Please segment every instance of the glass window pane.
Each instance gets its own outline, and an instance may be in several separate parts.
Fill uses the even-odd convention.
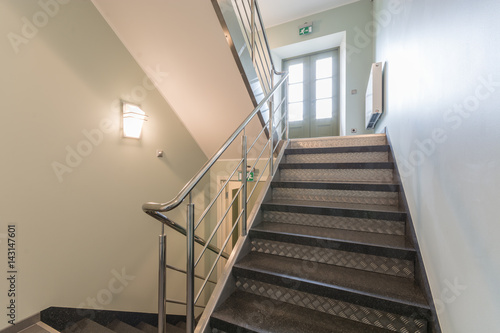
[[[325,119],[332,118],[332,100],[333,99],[329,98],[327,99],[317,100],[316,103],[316,119]]]
[[[303,84],[301,83],[297,83],[299,84],[295,84],[289,85],[289,102],[291,103],[295,102],[299,102],[303,101]]]
[[[316,99],[331,98],[332,96],[332,80],[330,77],[329,79],[325,79],[319,80],[316,81]]]
[[[302,121],[303,119],[303,103],[301,102],[297,103],[291,103],[288,105],[289,115],[289,121]]]
[[[292,83],[296,83],[303,82],[303,64],[301,63],[299,64],[297,64],[289,66],[289,82]]]
[[[326,58],[320,59],[316,61],[316,78],[319,79],[325,78],[332,77],[332,57],[330,57]]]

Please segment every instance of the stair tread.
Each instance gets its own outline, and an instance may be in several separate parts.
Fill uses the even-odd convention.
[[[158,333],[158,328],[154,326],[144,322],[140,322],[136,327],[137,328],[144,332],[149,333]]]
[[[405,236],[374,233],[368,232],[329,228],[304,225],[270,222],[265,221],[252,228],[251,233],[255,231],[276,234],[288,235],[319,240],[335,240],[345,242],[368,245],[387,248],[399,249],[403,249],[407,251],[415,251],[412,245]]]
[[[350,268],[319,263],[315,263],[313,272],[308,268],[311,265],[300,259],[291,258],[253,252],[251,252],[238,262],[234,267],[245,271],[275,275],[281,279],[286,278],[301,281],[300,287],[308,288],[302,284],[306,283],[310,286],[344,291],[355,294],[416,307],[428,310],[429,307],[423,294],[414,281],[410,279]]]
[[[296,188],[300,189],[303,188],[326,189],[352,190],[361,191],[377,191],[398,192],[400,188],[398,183],[392,182],[376,181],[368,182],[336,181],[272,181],[272,187],[277,188]]]
[[[116,332],[125,333],[142,333],[142,331],[141,330],[137,328],[127,324],[117,319],[116,319],[111,322],[111,323],[107,325],[107,329],[108,328]]]
[[[241,291],[234,291],[212,315],[213,319],[241,327],[251,332],[265,333],[269,332],[278,333],[304,333],[308,332],[323,333],[340,333],[355,332],[376,333],[389,332],[387,330],[341,318],[317,311]]]
[[[367,211],[380,212],[401,213],[405,213],[404,209],[395,206],[379,205],[360,204],[354,203],[342,203],[322,201],[296,200],[273,199],[264,203],[263,202],[263,206],[269,205],[292,206],[323,208],[343,209],[354,210]]]
[[[75,332],[88,333],[115,333],[114,331],[93,321],[89,319],[86,318],[79,321],[75,324],[61,332],[65,333]]]
[[[46,333],[59,332],[55,330],[50,328],[47,329],[41,326],[41,325],[40,321],[39,323],[32,325],[18,332],[21,333]]]
[[[285,155],[300,154],[323,154],[346,153],[354,153],[377,152],[388,152],[391,146],[387,145],[378,145],[362,146],[358,145],[358,146],[329,147],[302,148],[287,148],[285,151]]]
[[[368,162],[336,163],[307,163],[303,162],[297,163],[291,163],[283,162],[278,165],[282,169],[394,169],[394,162]]]

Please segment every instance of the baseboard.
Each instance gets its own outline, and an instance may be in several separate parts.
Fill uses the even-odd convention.
[[[409,207],[401,177],[399,173],[397,162],[388,129],[385,126],[385,131],[387,138],[388,145],[390,146],[391,157],[394,164],[395,178],[400,186],[400,204],[407,214],[406,231],[406,236],[410,238],[414,245],[417,252],[417,267],[415,267],[415,278],[422,289],[431,308],[432,315],[435,321],[431,323],[431,333],[442,333],[440,326],[436,308],[433,299],[423,260],[417,238]]]

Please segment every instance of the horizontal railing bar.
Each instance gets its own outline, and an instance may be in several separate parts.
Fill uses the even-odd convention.
[[[166,299],[166,302],[169,303],[183,305],[187,305],[187,303],[186,302],[170,299]],[[206,307],[204,306],[194,304],[195,307],[204,308]]]
[[[274,110],[275,113],[281,108],[285,100],[285,98],[282,98],[280,102],[276,108]]]
[[[266,144],[263,148],[260,154],[256,160],[252,167],[251,167],[249,172],[253,172],[251,171],[254,170],[256,166],[266,149],[269,144],[269,140],[268,139]]]
[[[167,226],[184,235],[187,236],[187,232],[185,228],[174,222],[164,215],[158,212],[154,211],[149,211],[146,213],[161,222]],[[201,237],[194,235],[194,241],[200,245],[204,246],[208,243]],[[222,250],[215,246],[209,244],[207,247],[208,249],[217,254]],[[223,253],[223,257],[227,259],[229,258],[229,254]]]
[[[219,258],[220,260],[220,255],[218,255],[207,276],[207,278],[204,282],[200,288],[199,292],[194,301],[194,303],[196,303],[201,295],[207,283],[207,279],[210,277],[218,263]],[[235,223],[234,224],[232,229],[225,241],[222,247],[222,249],[224,249],[231,238],[234,231],[236,227],[239,223],[241,218],[244,211],[242,209]]]
[[[242,186],[240,186],[236,194],[233,198],[231,202],[223,216],[218,222],[212,233],[208,239],[206,244],[203,249],[202,249],[198,258],[195,262],[194,267],[196,267],[203,256],[208,246],[217,232],[221,225],[225,219],[228,213],[232,208],[232,204],[233,205],[235,201],[242,189]],[[223,250],[222,248],[221,251]]]
[[[200,170],[184,187],[175,198],[165,203],[157,203],[151,202],[143,204],[143,209],[146,213],[151,212],[163,212],[172,210],[181,204],[186,197],[193,189],[207,172],[227,149],[232,142],[239,136],[241,132],[249,123],[260,110],[270,99],[286,80],[289,77],[287,73],[257,106],[222,146]]]
[[[187,272],[186,271],[173,266],[167,264],[166,267],[169,269],[185,274],[187,274]],[[205,280],[205,277],[201,276],[197,274],[193,275],[198,279]],[[214,284],[218,283],[217,282],[210,280],[208,281]]]
[[[256,183],[257,185],[260,181],[260,180],[268,166],[270,161],[268,158],[267,161]],[[257,187],[255,185],[250,194],[247,198],[247,203],[248,203],[250,199]],[[272,179],[272,174],[270,176]]]
[[[254,145],[255,145],[262,135],[267,128],[267,126],[269,122],[269,119],[263,126],[263,127],[259,134],[254,141],[250,147],[247,151],[247,155],[250,152]]]
[[[236,172],[243,162],[242,158],[239,163],[233,171],[219,191],[218,193],[202,214],[197,223],[196,224],[194,229],[196,230],[201,223],[202,221],[208,213],[227,185],[228,183]]]

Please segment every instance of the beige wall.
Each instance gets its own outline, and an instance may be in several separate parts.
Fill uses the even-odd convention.
[[[160,230],[159,224],[141,212],[141,204],[147,201],[165,201],[171,198],[202,165],[206,157],[169,106],[156,90],[90,1],[63,1],[5,0],[0,3],[0,88],[3,104],[0,123],[1,169],[0,233],[4,235],[8,224],[17,224],[17,321],[50,306],[99,308],[148,312],[156,311],[157,237]],[[120,132],[120,98],[140,103],[149,116],[142,140],[122,139]],[[169,234],[169,261],[183,267],[179,252],[184,252],[184,238]],[[177,283],[183,283],[180,275],[169,272],[170,282],[167,289],[170,297],[182,299],[184,293]],[[2,273],[6,272],[6,242],[2,237],[0,247]],[[1,279],[0,286],[2,308],[6,305],[7,280]],[[124,272],[135,279],[121,282],[116,276]],[[164,149],[165,157],[159,160],[155,155],[155,149]],[[0,329],[8,326],[5,314],[0,322]],[[79,156],[68,157],[69,151],[76,151]],[[44,9],[39,3],[52,4]],[[159,67],[157,75],[164,75]]]
[[[268,34],[271,47],[273,49],[346,31],[346,37],[346,82],[345,101],[346,115],[345,124],[349,136],[351,128],[356,128],[359,134],[374,132],[365,130],[365,94],[369,76],[370,67],[373,61],[373,45],[374,35],[371,29],[373,21],[372,12],[372,2],[368,0],[362,0],[354,3],[279,25],[268,29]],[[298,26],[306,22],[313,22],[313,33],[305,36],[298,36]],[[357,90],[357,94],[352,95],[350,90]],[[341,46],[340,44],[328,46],[330,48]],[[303,53],[309,53],[305,49]]]
[[[447,333],[484,332],[498,332],[500,323],[500,290],[498,283],[500,272],[500,255],[498,204],[500,197],[500,158],[498,125],[500,121],[500,68],[498,57],[500,51],[499,22],[500,2],[496,0],[484,0],[473,2],[465,0],[444,0],[394,1],[376,0],[374,8],[380,27],[376,42],[376,61],[386,61],[386,102],[385,113],[376,131],[381,131],[387,126],[393,143],[413,219],[443,331]]]

